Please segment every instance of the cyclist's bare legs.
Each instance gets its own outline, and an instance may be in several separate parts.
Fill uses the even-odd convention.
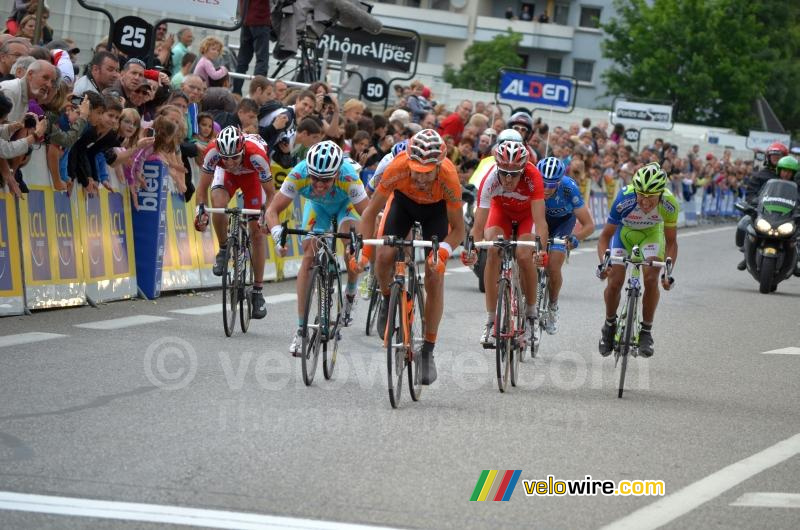
[[[443,312],[443,307],[444,275],[434,271],[426,261],[424,282],[426,294],[425,303],[425,324],[426,328],[425,333],[426,337],[436,337],[439,325]]]
[[[298,317],[298,324],[304,316],[305,310],[305,300],[309,282],[309,276],[310,270],[313,265],[315,253],[315,248],[312,244],[313,238],[307,238],[302,241],[303,258],[298,273],[296,286]]]
[[[260,228],[255,218],[248,223],[252,247],[252,263],[254,275],[254,286],[261,286],[263,282],[266,254],[266,244],[265,235]]]
[[[608,270],[607,285],[604,294],[606,309],[606,319],[612,321],[616,318],[616,314],[620,300],[622,288],[625,278],[625,267],[621,265],[611,265]]]
[[[562,267],[566,257],[565,252],[555,251],[551,251],[549,254],[549,261],[547,269],[548,275],[548,287],[550,303],[554,306],[557,302],[561,287],[563,282]]]
[[[516,258],[519,266],[521,286],[526,298],[526,302],[528,306],[536,306],[536,301],[538,276],[537,269],[533,261],[533,248],[529,247],[518,247],[516,250]],[[522,241],[533,241],[536,235],[532,234],[522,234],[518,239]]]
[[[648,323],[653,323],[654,316],[660,296],[659,279],[660,269],[651,267],[646,267],[643,272],[644,280],[644,288],[642,310],[642,321]]]
[[[350,270],[350,267],[347,267],[347,281],[348,285],[356,286],[358,278],[358,273]],[[354,226],[354,220],[346,220],[342,222],[339,228],[339,233],[345,233],[349,232],[350,228]],[[345,263],[349,263],[350,256],[349,249],[349,245],[346,241],[344,244],[345,254]]]
[[[390,247],[382,246],[376,248],[375,257],[375,275],[378,280],[378,284],[382,293],[388,293],[394,273],[394,265],[396,249]]]
[[[226,215],[221,213],[212,213],[211,218],[212,224],[220,246],[227,244],[227,232],[228,220]],[[211,203],[213,208],[226,208],[231,198],[227,191],[223,188],[218,188],[211,191]],[[263,274],[263,265],[262,267],[262,276]]]

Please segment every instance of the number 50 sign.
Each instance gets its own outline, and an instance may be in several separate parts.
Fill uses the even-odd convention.
[[[113,43],[118,49],[130,57],[134,57],[144,59],[148,55],[152,45],[152,40],[154,36],[154,31],[153,26],[143,19],[135,16],[126,16],[115,22],[113,33]]]

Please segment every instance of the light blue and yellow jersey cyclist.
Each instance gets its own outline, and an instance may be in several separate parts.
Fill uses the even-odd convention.
[[[329,153],[325,141],[312,147],[306,159],[297,164],[288,174],[280,189],[280,193],[292,200],[299,196],[305,198],[301,226],[303,230],[324,232],[330,228],[332,219],[336,217],[339,227],[347,220],[358,220],[359,216],[354,206],[369,199],[355,168],[346,160],[335,160],[340,152],[331,148]],[[334,179],[332,185],[322,189],[314,184],[321,179],[318,175],[324,175]],[[325,169],[329,164],[331,167],[338,166],[338,174],[327,176]],[[309,159],[315,164],[316,170],[309,171]]]
[[[666,247],[664,228],[676,228],[679,211],[678,201],[666,186],[668,177],[657,164],[648,164],[639,169],[634,176],[631,184],[621,189],[611,207],[607,223],[617,227],[611,242],[612,256],[627,256],[635,244],[642,250],[645,259],[654,258],[660,261],[664,259]]]

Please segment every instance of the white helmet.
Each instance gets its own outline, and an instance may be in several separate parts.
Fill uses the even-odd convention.
[[[243,151],[244,147],[245,138],[242,132],[238,127],[231,125],[222,130],[217,137],[216,142],[217,149],[220,155],[227,158],[238,156]]]
[[[319,178],[333,178],[337,176],[343,161],[343,151],[337,144],[332,141],[328,140],[313,145],[309,150],[306,156],[306,161],[309,174]]]

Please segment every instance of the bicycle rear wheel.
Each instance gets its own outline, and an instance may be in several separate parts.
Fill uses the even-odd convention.
[[[240,318],[240,326],[243,333],[247,333],[252,315],[252,292],[254,281],[254,273],[252,261],[252,245],[247,237],[245,242],[243,255],[240,255],[241,270],[240,271],[240,298],[239,302]]]
[[[327,338],[323,345],[323,373],[326,380],[330,380],[333,374],[338,352],[338,347],[343,315],[342,316],[343,298],[341,278],[337,267],[334,271],[329,271],[328,276],[329,294],[326,312],[329,322]]]
[[[370,283],[369,294],[369,304],[366,319],[365,335],[370,336],[372,328],[376,326],[378,312],[380,311],[381,301],[380,290],[377,283],[377,279],[374,275]]]
[[[222,310],[224,330],[227,337],[231,336],[235,328],[237,314],[238,292],[238,286],[240,275],[239,268],[238,245],[234,242],[233,238],[229,238],[226,250],[226,268],[222,278],[222,293],[223,297]]]
[[[511,313],[510,284],[506,278],[501,278],[498,287],[498,297],[496,309],[495,323],[496,345],[496,364],[498,385],[500,392],[505,392],[510,375],[511,358],[513,351],[514,332]]]
[[[387,330],[386,334],[388,389],[391,406],[396,409],[399,405],[402,391],[403,370],[405,366],[406,358],[405,332],[403,324],[401,298],[404,294],[404,290],[398,282],[392,286],[389,302],[387,321]]]
[[[325,296],[323,292],[324,287],[318,266],[314,266],[310,272],[309,285],[306,297],[305,315],[302,333],[303,337],[301,358],[303,381],[308,387],[312,384],[315,373],[321,345],[323,317],[322,303]]]
[[[634,335],[634,331],[636,326],[637,310],[637,302],[638,298],[635,292],[631,291],[628,300],[624,328],[620,336],[620,355],[622,360],[621,364],[618,391],[618,398],[622,397],[624,388],[624,384],[628,359],[633,345]]]
[[[512,316],[515,326],[514,325],[515,332],[511,363],[511,383],[516,388],[519,377],[520,365],[525,354],[525,342],[527,334],[524,301],[522,294],[518,285],[514,285],[513,289],[514,295],[512,306]]]
[[[423,288],[418,281],[414,281],[414,287],[415,299],[408,302],[413,303],[413,311],[410,317],[409,329],[410,333],[409,341],[410,351],[409,357],[408,376],[409,390],[413,401],[417,401],[420,399],[422,390],[421,377],[421,351],[424,341],[426,327],[424,317],[424,306],[425,302]]]

